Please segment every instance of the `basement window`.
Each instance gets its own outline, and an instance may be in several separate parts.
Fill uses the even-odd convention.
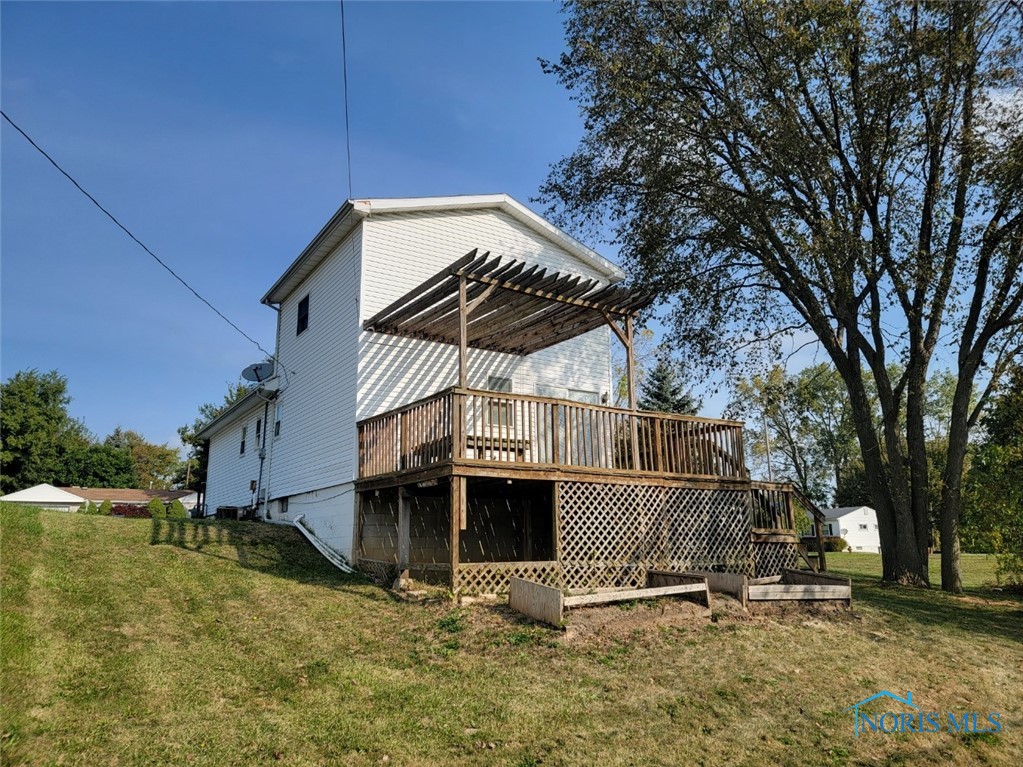
[[[298,304],[296,335],[299,335],[307,329],[309,324],[309,302],[310,298],[307,294]]]

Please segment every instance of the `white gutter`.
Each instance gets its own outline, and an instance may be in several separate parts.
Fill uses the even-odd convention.
[[[344,572],[351,574],[356,572],[340,554],[336,553],[325,544],[305,525],[302,522],[305,515],[301,513],[293,519],[293,524],[318,551],[333,565]]]

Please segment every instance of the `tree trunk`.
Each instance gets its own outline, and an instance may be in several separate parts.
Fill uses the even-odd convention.
[[[880,538],[884,581],[906,585],[928,586],[927,560],[921,556],[918,548],[914,517],[910,505],[910,490],[901,452],[900,438],[896,426],[898,418],[897,410],[890,401],[882,409],[884,420],[884,445],[887,461],[882,454],[882,446],[873,423],[873,412],[867,397],[860,370],[844,359],[838,369],[849,390],[851,407],[863,458],[867,483],[877,515]],[[883,388],[879,380],[877,389]]]
[[[943,590],[952,593],[962,593],[961,562],[959,523],[962,502],[961,495],[961,485],[967,449],[970,424],[968,413],[976,366],[968,360],[965,371],[961,369],[952,404],[945,469],[942,478],[942,494],[940,512],[941,570],[941,586]]]

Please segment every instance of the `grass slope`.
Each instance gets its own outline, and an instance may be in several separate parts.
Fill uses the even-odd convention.
[[[874,577],[856,576],[854,613],[799,609],[748,617],[721,601],[714,621],[692,616],[671,623],[663,604],[603,608],[597,631],[579,634],[580,612],[564,633],[522,622],[503,608],[404,603],[360,579],[345,577],[327,564],[291,529],[246,523],[203,523],[113,519],[5,507],[2,512],[2,762],[6,764],[123,765],[380,765],[586,765],[1023,764],[1023,614],[1021,601],[979,590],[959,599],[941,593],[882,588]],[[906,693],[930,710],[1001,711],[1004,730],[997,735],[909,734],[853,736],[849,704],[882,688]],[[868,560],[835,558],[835,569],[867,567]]]

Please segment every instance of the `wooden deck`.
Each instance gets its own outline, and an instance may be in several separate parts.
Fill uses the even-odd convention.
[[[495,392],[452,387],[418,401],[358,422],[360,485],[377,487],[451,474],[450,467],[459,467],[457,474],[470,475],[502,469],[512,476],[558,472],[612,476],[708,479],[746,481],[741,424],[737,422],[624,409],[528,395]]]

